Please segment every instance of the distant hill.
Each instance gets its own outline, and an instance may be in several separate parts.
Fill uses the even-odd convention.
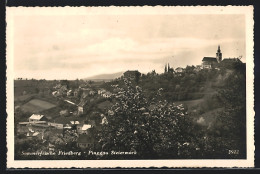
[[[104,81],[108,80],[111,80],[122,76],[124,72],[117,72],[119,73],[107,74],[102,74],[86,78],[83,80],[95,80],[93,81],[97,80],[95,81],[106,80]]]

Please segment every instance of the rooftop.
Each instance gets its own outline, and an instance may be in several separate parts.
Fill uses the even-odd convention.
[[[217,62],[217,59],[213,57],[204,57],[202,61],[206,61]]]
[[[45,116],[43,115],[39,115],[33,114],[29,119],[39,120],[43,117]]]
[[[90,126],[92,125],[86,124],[85,124],[82,126],[82,130],[86,130],[92,127]]]

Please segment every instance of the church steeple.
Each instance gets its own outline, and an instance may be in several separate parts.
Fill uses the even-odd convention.
[[[167,64],[165,64],[165,73],[169,72],[168,71],[167,68]]]
[[[216,54],[216,58],[218,62],[218,63],[222,61],[222,54],[220,49],[220,45],[218,45],[218,49]]]

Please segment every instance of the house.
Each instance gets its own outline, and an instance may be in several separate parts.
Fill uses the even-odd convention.
[[[93,127],[91,126],[93,125],[87,124],[78,124],[77,127],[77,132],[80,134],[87,134],[87,130]]]
[[[101,95],[105,98],[110,98],[112,95],[112,93],[107,91]]]
[[[77,141],[77,146],[84,149],[85,148],[93,148],[94,146],[94,138],[90,135],[86,134],[83,134],[79,135],[79,137]]]
[[[99,91],[98,89],[98,94],[105,98],[110,98],[112,95],[112,93],[108,91],[107,91],[104,89],[100,89]]]
[[[47,121],[48,120],[44,115],[40,115],[34,114],[30,117],[29,118],[29,122],[32,123],[42,121]]]
[[[124,72],[123,76],[128,79],[132,80],[137,79],[141,76],[141,73],[140,72],[136,70],[131,70],[133,71],[127,70],[129,71]]]
[[[86,109],[87,100],[83,100],[85,99],[81,100],[81,101],[78,105],[78,115],[84,114]]]
[[[184,72],[183,71],[183,68],[179,67],[175,69],[175,72],[180,73]]]

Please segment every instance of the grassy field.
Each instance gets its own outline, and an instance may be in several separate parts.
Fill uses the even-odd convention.
[[[55,107],[57,106],[53,104],[48,102],[37,99],[32,99],[34,100],[31,100],[22,106],[22,110],[26,112],[37,113],[41,112],[42,111],[50,109]]]
[[[192,114],[192,115],[194,122],[202,126],[207,126],[209,129],[216,121],[216,119],[219,113],[219,112],[223,111],[223,108],[218,108],[214,109],[207,111],[202,114]],[[183,101],[173,102],[178,105],[181,104],[182,104],[186,105],[188,109],[188,113],[195,113],[201,109],[201,105],[205,102],[203,98],[202,99],[192,100]]]
[[[22,102],[30,100],[34,95],[35,97],[35,94],[28,94],[26,95],[14,96],[14,102]]]

